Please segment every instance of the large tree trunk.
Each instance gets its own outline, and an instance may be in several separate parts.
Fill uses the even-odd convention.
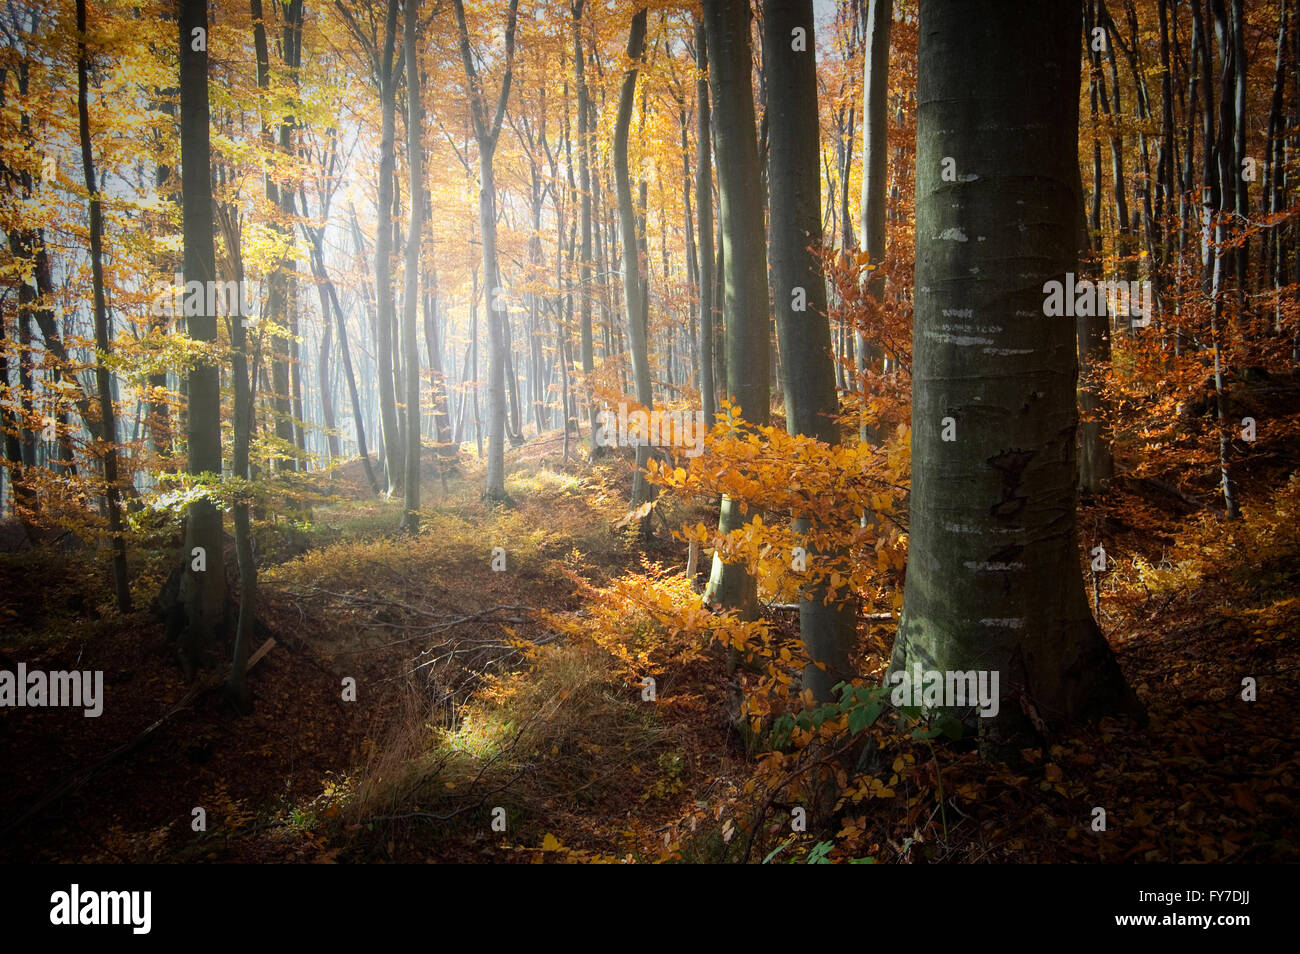
[[[102,450],[105,499],[112,556],[112,575],[117,605],[122,612],[130,612],[131,601],[124,531],[120,501],[116,415],[113,402],[111,374],[104,360],[110,352],[108,317],[104,283],[102,240],[102,207],[94,173],[88,102],[89,60],[87,49],[87,23],[86,0],[76,0],[76,11],[78,38],[78,119],[83,174],[89,198],[89,246],[92,274],[96,355],[96,377],[101,425],[104,437]]]
[[[423,114],[420,99],[421,77],[415,39],[419,0],[405,0],[403,37],[407,78],[407,154],[410,198],[409,231],[405,259],[402,341],[405,358],[405,406],[406,422],[404,528],[413,536],[419,532],[420,476],[422,452],[421,432],[419,356],[416,330],[419,299],[419,279],[423,204],[422,159]]]
[[[205,344],[217,342],[217,316],[204,313],[207,290],[215,280],[207,66],[208,23],[205,0],[180,0],[179,20],[181,140],[184,270],[187,289],[200,288],[199,294],[187,296],[186,321],[188,337]],[[187,678],[192,677],[203,655],[225,623],[225,583],[221,511],[207,497],[200,497],[188,506],[182,561],[181,603],[188,620],[179,637],[179,653]],[[188,374],[188,472],[196,478],[219,479],[222,461],[219,371],[212,359],[199,356]]]
[[[788,432],[810,436],[832,445],[839,441],[834,416],[838,411],[825,283],[816,249],[821,242],[818,111],[812,0],[766,0],[764,7],[764,62],[769,77],[768,116],[770,135],[769,170],[771,218],[771,262]],[[856,606],[850,592],[829,594],[825,583],[808,588],[799,605],[801,634],[809,657],[802,682],[818,702],[831,700],[833,686],[852,677],[851,654],[856,636]],[[806,49],[793,51],[790,36],[797,26],[806,29]],[[806,517],[796,514],[795,533],[806,534],[812,525]],[[805,307],[794,309],[796,290]]]
[[[1037,720],[1051,728],[1132,706],[1136,703],[1088,608],[1076,534],[1076,355],[1071,322],[1044,317],[1044,284],[1076,270],[1078,257],[1077,138],[1080,7],[1051,0],[1023,3],[1012,17],[998,0],[953,5],[943,0],[922,0],[919,56],[913,436],[909,555],[904,609],[889,671],[998,671],[999,711],[980,721],[970,706],[948,711],[971,724],[982,723],[991,752],[1006,754],[1033,737]],[[941,179],[944,156],[958,159],[958,182]],[[970,22],[986,24],[980,43],[971,43]]]
[[[644,53],[647,15],[643,8],[632,17],[626,53],[630,66],[624,73],[614,133],[614,165],[622,245],[624,292],[636,401],[648,411],[653,410],[653,395],[648,362],[647,325],[644,266],[631,187],[628,154],[628,137],[639,62]],[[632,496],[632,507],[637,507],[650,498],[650,487],[645,478],[650,449],[648,439],[636,447],[636,468]]]
[[[380,70],[381,136],[375,253],[375,292],[377,304],[377,372],[379,388],[381,427],[388,495],[401,490],[403,478],[403,449],[397,416],[393,353],[394,301],[390,274],[393,220],[395,114],[397,78],[394,62],[394,49],[396,41],[397,0],[388,0],[385,28],[385,37]]]
[[[727,391],[749,425],[767,425],[770,419],[770,325],[762,197],[756,186],[760,179],[752,87],[752,61],[749,26],[750,12],[747,0],[705,0],[704,17],[710,60],[709,78],[713,102],[725,289],[725,339]],[[736,610],[749,619],[757,614],[757,583],[742,563],[727,564],[715,553],[705,602]],[[751,521],[754,514],[743,514],[736,500],[723,496],[719,529],[724,535]]]

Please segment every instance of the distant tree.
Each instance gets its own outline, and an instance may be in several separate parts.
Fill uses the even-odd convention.
[[[479,216],[489,337],[488,454],[485,496],[490,502],[507,500],[504,483],[504,446],[506,427],[506,377],[509,355],[507,313],[498,260],[497,239],[496,186],[493,160],[509,96],[512,79],[518,0],[510,0],[505,31],[505,59],[500,89],[495,106],[491,108],[485,98],[482,82],[470,43],[463,0],[453,0],[459,36],[461,56],[468,88],[470,115],[479,154]]]

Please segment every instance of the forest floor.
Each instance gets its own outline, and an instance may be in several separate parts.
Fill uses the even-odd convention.
[[[1112,718],[1026,753],[1019,768],[982,763],[972,745],[940,745],[894,767],[904,779],[792,837],[787,804],[754,793],[754,764],[727,711],[732,685],[723,655],[709,654],[660,675],[654,703],[607,649],[556,624],[588,616],[587,590],[630,572],[663,578],[683,572],[687,549],[662,529],[648,545],[623,526],[632,470],[624,458],[564,462],[556,435],[514,449],[508,459],[510,507],[488,509],[479,499],[482,476],[471,468],[443,484],[427,469],[422,534],[414,540],[393,533],[401,507],[362,494],[355,462],[339,472],[306,523],[263,542],[259,617],[275,643],[250,673],[255,711],[237,717],[210,687],[142,739],[139,734],[189,693],[158,621],[144,608],[125,618],[111,611],[102,572],[85,553],[44,549],[0,556],[0,663],[26,662],[29,668],[104,670],[106,703],[98,719],[74,709],[8,709],[0,713],[0,860],[79,861],[406,862],[584,860],[685,861],[802,860],[844,830],[857,829],[876,861],[1285,861],[1300,855],[1300,686],[1300,483],[1273,470],[1243,481],[1246,519],[1230,528],[1194,497],[1120,477],[1104,501],[1084,508],[1081,534],[1105,537],[1114,567],[1101,578],[1098,621],[1150,717],[1145,726]],[[137,554],[136,602],[144,604],[161,583],[167,556]],[[867,673],[887,659],[893,626],[873,623],[864,640]],[[771,609],[784,633],[794,635],[793,614]],[[133,741],[136,746],[87,774],[104,756]],[[1256,701],[1242,700],[1245,678],[1255,680]],[[495,547],[505,550],[505,570],[492,570]],[[356,680],[355,702],[343,700],[346,678]],[[1098,806],[1106,811],[1106,831],[1093,829]]]

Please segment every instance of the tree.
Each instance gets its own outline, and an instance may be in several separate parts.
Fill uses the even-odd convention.
[[[121,611],[130,612],[131,600],[118,475],[117,422],[113,401],[111,374],[104,361],[110,352],[108,315],[104,283],[101,197],[96,186],[89,116],[88,87],[90,66],[87,48],[87,17],[85,0],[77,0],[76,11],[78,38],[78,119],[83,172],[89,200],[89,237],[93,292],[96,353],[96,375],[103,444],[104,497],[108,520],[112,555],[112,574],[117,604]]]
[[[632,16],[626,53],[629,66],[624,73],[614,133],[614,164],[622,245],[624,293],[636,399],[647,411],[652,410],[654,401],[648,360],[646,279],[638,237],[637,216],[633,204],[628,155],[628,138],[639,62],[644,54],[647,12],[643,7]],[[636,468],[632,496],[633,508],[649,499],[650,488],[643,473],[651,450],[648,441],[643,441],[636,447]]]
[[[703,9],[709,55],[720,207],[725,295],[726,390],[749,424],[766,425],[770,418],[770,325],[762,197],[756,186],[760,179],[752,87],[752,59],[749,28],[750,12],[747,0],[706,0]],[[756,583],[741,563],[726,563],[716,553],[705,600],[753,617],[757,611]],[[722,497],[719,531],[727,535],[751,520],[731,498]]]
[[[225,688],[226,698],[239,713],[247,714],[252,711],[252,699],[246,676],[252,643],[255,632],[258,582],[253,546],[249,482],[251,475],[250,456],[255,414],[248,360],[248,328],[241,301],[229,321],[231,380],[233,390],[232,441],[232,471],[237,483],[232,509],[239,583],[239,600],[232,662]],[[235,279],[242,288],[245,277],[238,212],[230,203],[220,203],[217,208],[228,258]]]
[[[582,37],[582,20],[585,0],[575,0],[572,7],[574,68],[577,94],[578,184],[580,195],[580,228],[579,295],[581,358],[586,392],[584,396],[588,411],[590,453],[594,457],[600,450],[596,442],[596,408],[590,389],[594,366],[591,289],[592,275],[592,186],[590,165],[591,147],[590,137],[591,107],[585,72],[585,52]],[[567,448],[567,410],[564,421]]]
[[[180,0],[179,15],[181,162],[186,326],[189,337],[208,346],[217,342],[217,316],[207,313],[208,290],[216,282],[211,177],[207,61],[208,22],[205,0]],[[219,630],[224,630],[226,594],[221,510],[205,495],[199,495],[188,505],[179,599],[186,618],[179,640],[180,658],[187,677],[191,677]],[[215,361],[207,354],[198,354],[188,375],[187,429],[189,474],[201,482],[219,479],[222,459],[219,373]]]
[[[871,270],[867,282],[867,292],[872,305],[878,310],[884,303],[884,273],[883,264],[886,248],[886,232],[888,121],[889,53],[894,0],[870,0],[867,15],[863,76],[864,88],[861,228]],[[859,332],[857,340],[858,371],[865,371],[880,354],[878,345]],[[859,435],[863,441],[872,440],[877,436],[864,424]]]
[[[497,251],[496,191],[493,159],[509,97],[513,67],[518,0],[510,0],[505,33],[505,61],[500,90],[495,107],[490,113],[485,99],[480,76],[470,44],[463,0],[454,0],[462,61],[467,81],[471,119],[479,153],[480,184],[479,215],[483,255],[484,285],[488,316],[489,346],[489,385],[488,458],[485,496],[490,502],[507,500],[504,484],[504,445],[507,413],[505,379],[509,357],[505,297],[501,282]]]
[[[388,0],[385,22],[384,45],[380,61],[379,84],[381,107],[381,136],[375,252],[375,290],[377,305],[377,353],[381,422],[387,490],[390,495],[400,490],[403,482],[403,446],[398,427],[394,373],[393,332],[395,321],[395,309],[391,279],[391,255],[393,239],[393,216],[395,149],[395,117],[398,75],[400,71],[395,64],[396,24],[398,0]]]
[[[768,72],[769,169],[771,221],[771,261],[787,430],[832,444],[839,442],[834,416],[838,412],[825,281],[820,266],[821,225],[817,91],[812,0],[764,0],[764,65]],[[825,585],[812,588],[800,601],[800,629],[810,662],[804,671],[804,685],[819,702],[831,699],[833,686],[852,677],[850,655],[856,635],[856,606],[842,592],[828,596]],[[795,533],[806,535],[811,525],[809,518],[796,514]],[[804,30],[804,44],[792,42],[793,33]]]
[[[405,391],[407,445],[405,451],[405,501],[404,528],[413,536],[419,531],[421,444],[419,354],[416,332],[417,309],[419,304],[419,271],[421,262],[423,201],[422,144],[423,115],[420,96],[421,77],[415,39],[419,0],[405,0],[403,37],[407,75],[407,155],[410,199],[409,232],[405,259],[402,337],[405,356]]]
[[[699,260],[698,264],[700,387],[703,414],[706,425],[711,427],[717,414],[717,401],[714,371],[714,305],[713,300],[714,278],[713,213],[710,129],[711,125],[709,93],[707,37],[702,20],[696,17],[695,30],[697,81],[697,135],[696,206],[699,218]]]
[[[918,77],[918,136],[910,541],[903,613],[889,671],[999,671],[1000,712],[987,723],[988,740],[996,751],[1033,735],[1032,723],[1055,727],[1137,705],[1090,611],[1082,582],[1076,527],[1077,362],[1071,323],[1044,317],[1044,284],[1075,270],[1078,262],[1077,109],[1080,74],[1078,6],[1034,0],[1012,18],[996,0],[980,0],[957,6],[938,0],[922,0]],[[941,176],[946,161],[956,162],[956,182]],[[971,42],[971,22],[982,24],[982,42]]]

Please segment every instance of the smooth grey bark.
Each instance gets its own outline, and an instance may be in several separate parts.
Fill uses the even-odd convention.
[[[485,496],[490,502],[508,501],[504,485],[504,447],[507,415],[506,376],[509,359],[508,322],[498,264],[495,184],[493,158],[509,96],[512,79],[518,0],[511,0],[507,14],[504,73],[495,109],[489,112],[469,41],[463,0],[454,0],[461,56],[470,94],[470,113],[479,152],[480,181],[479,220],[483,252],[484,284],[489,344],[488,455]]]
[[[817,252],[821,242],[818,109],[812,0],[766,0],[764,7],[764,63],[768,73],[769,168],[771,224],[771,263],[787,430],[792,434],[808,435],[833,446],[840,440],[833,416],[838,413],[825,282]],[[829,595],[825,582],[808,588],[799,604],[801,633],[809,660],[803,674],[803,685],[819,701],[831,701],[835,684],[852,679],[851,655],[856,638],[856,604],[850,592]],[[806,48],[792,50],[791,35],[795,28],[805,29]],[[808,517],[795,513],[795,533],[805,535],[812,526]],[[802,290],[803,309],[795,310],[796,290]],[[820,554],[809,546],[808,555],[815,562]]]
[[[646,300],[642,249],[631,187],[628,154],[628,138],[639,64],[645,50],[646,10],[641,9],[632,16],[626,53],[630,65],[623,77],[614,132],[613,153],[623,263],[624,293],[636,399],[648,412],[654,408],[648,360]],[[637,507],[650,498],[650,486],[644,477],[650,450],[648,441],[643,441],[636,447],[636,467],[632,495],[632,506]]]
[[[767,425],[770,419],[770,327],[764,218],[760,182],[760,171],[752,89],[752,55],[750,45],[750,10],[747,0],[705,0],[703,12],[710,59],[710,74],[720,206],[722,272],[725,288],[725,346],[727,391],[748,425]],[[704,602],[739,611],[742,616],[752,619],[758,612],[756,582],[742,563],[725,563],[716,552]],[[722,497],[719,531],[723,536],[751,521],[754,513],[744,514],[736,501]]]
[[[124,613],[131,611],[131,597],[118,475],[117,425],[112,393],[112,378],[104,359],[110,353],[109,322],[104,283],[102,240],[102,204],[95,178],[90,127],[88,93],[90,64],[87,49],[87,21],[86,0],[76,0],[78,66],[78,123],[83,175],[89,199],[89,251],[91,259],[96,353],[95,369],[101,427],[104,435],[103,456],[104,497],[109,529],[112,558],[112,577],[118,609]]]
[[[1224,362],[1221,341],[1224,325],[1224,289],[1227,267],[1223,259],[1231,253],[1224,247],[1232,237],[1231,217],[1238,203],[1240,167],[1237,163],[1235,149],[1235,88],[1238,76],[1234,61],[1236,56],[1232,24],[1223,0],[1210,0],[1215,23],[1215,34],[1221,62],[1218,136],[1216,146],[1218,160],[1218,207],[1209,213],[1213,223],[1213,239],[1209,252],[1212,257],[1210,272],[1211,328],[1220,481],[1227,518],[1232,521],[1240,517],[1230,462],[1231,440],[1226,415]],[[1239,281],[1238,294],[1244,294],[1244,289]]]
[[[207,63],[208,22],[205,0],[179,0],[179,34],[181,158],[185,286],[207,289],[215,279]],[[226,593],[221,512],[207,497],[199,497],[188,506],[182,559],[181,601],[187,620],[178,638],[179,655],[186,677],[191,679],[220,628],[224,630]],[[189,473],[195,478],[220,479],[222,458],[219,371],[210,358],[198,357],[188,374],[187,440]],[[208,345],[217,341],[217,316],[203,313],[208,295],[187,297],[186,322],[188,337]],[[201,548],[207,568],[196,571],[196,551]]]
[[[697,132],[696,205],[699,222],[699,259],[697,269],[699,281],[699,328],[700,388],[704,421],[709,429],[713,426],[717,412],[717,392],[714,371],[714,249],[711,150],[711,118],[708,67],[707,37],[702,20],[697,17],[695,24],[696,66],[698,71],[697,88]]]
[[[869,300],[877,312],[884,303],[884,279],[883,264],[886,248],[887,166],[888,134],[888,95],[890,40],[893,14],[893,0],[869,0],[865,39],[861,226],[864,246],[872,269],[866,284]],[[858,371],[863,372],[881,357],[881,348],[859,331],[857,338]],[[865,442],[878,440],[878,434],[864,424],[860,429],[860,439]]]
[[[579,299],[581,358],[584,381],[584,401],[587,406],[589,429],[589,451],[593,456],[601,451],[596,442],[596,406],[591,393],[591,380],[594,373],[594,352],[591,293],[592,273],[592,187],[590,165],[590,121],[591,106],[585,75],[585,53],[582,38],[582,19],[585,0],[575,0],[572,6],[574,67],[577,92],[578,186],[580,195],[580,224]],[[567,410],[564,424],[567,443]]]
[[[405,358],[405,397],[406,431],[403,528],[412,536],[419,533],[420,477],[422,457],[419,358],[416,328],[419,296],[423,204],[422,143],[423,113],[420,97],[421,77],[415,39],[419,0],[404,0],[403,40],[407,79],[407,156],[410,200],[409,233],[405,252],[402,339]]]
[[[291,416],[287,430],[294,450],[289,469],[296,471],[306,470],[308,463],[306,448],[302,386],[302,362],[300,353],[297,260],[291,250],[284,263],[285,316],[289,333],[286,352],[289,383],[286,391]],[[282,6],[284,20],[281,35],[281,55],[291,93],[291,102],[297,97],[301,62],[303,0],[288,0]],[[297,150],[292,136],[298,120],[292,115],[286,115],[279,125],[279,143],[281,152],[286,156],[293,156]],[[288,183],[280,190],[281,208],[286,220],[292,222],[295,216],[295,190]]]
[[[989,754],[1006,755],[1036,737],[1036,724],[1050,729],[1137,706],[1112,653],[1092,617],[1083,586],[1076,528],[1077,360],[1072,322],[1044,318],[1044,284],[1077,269],[1079,205],[1077,190],[1080,7],[1051,0],[1028,2],[1011,18],[998,0],[974,0],[963,5],[921,0],[919,56],[913,436],[909,558],[902,618],[889,670],[998,671],[999,712],[980,720],[971,706],[949,712],[980,729]],[[958,182],[941,180],[943,157],[957,160]],[[971,43],[970,22],[985,24],[980,43]],[[955,440],[943,441],[944,424],[955,425]]]
[[[394,371],[393,334],[395,319],[395,305],[391,280],[391,261],[393,224],[396,90],[398,75],[394,64],[397,26],[397,0],[388,0],[385,21],[384,44],[380,63],[379,90],[381,105],[381,133],[374,271],[377,309],[377,373],[379,389],[381,430],[388,495],[401,491],[404,478],[404,451],[396,408],[396,388]]]

